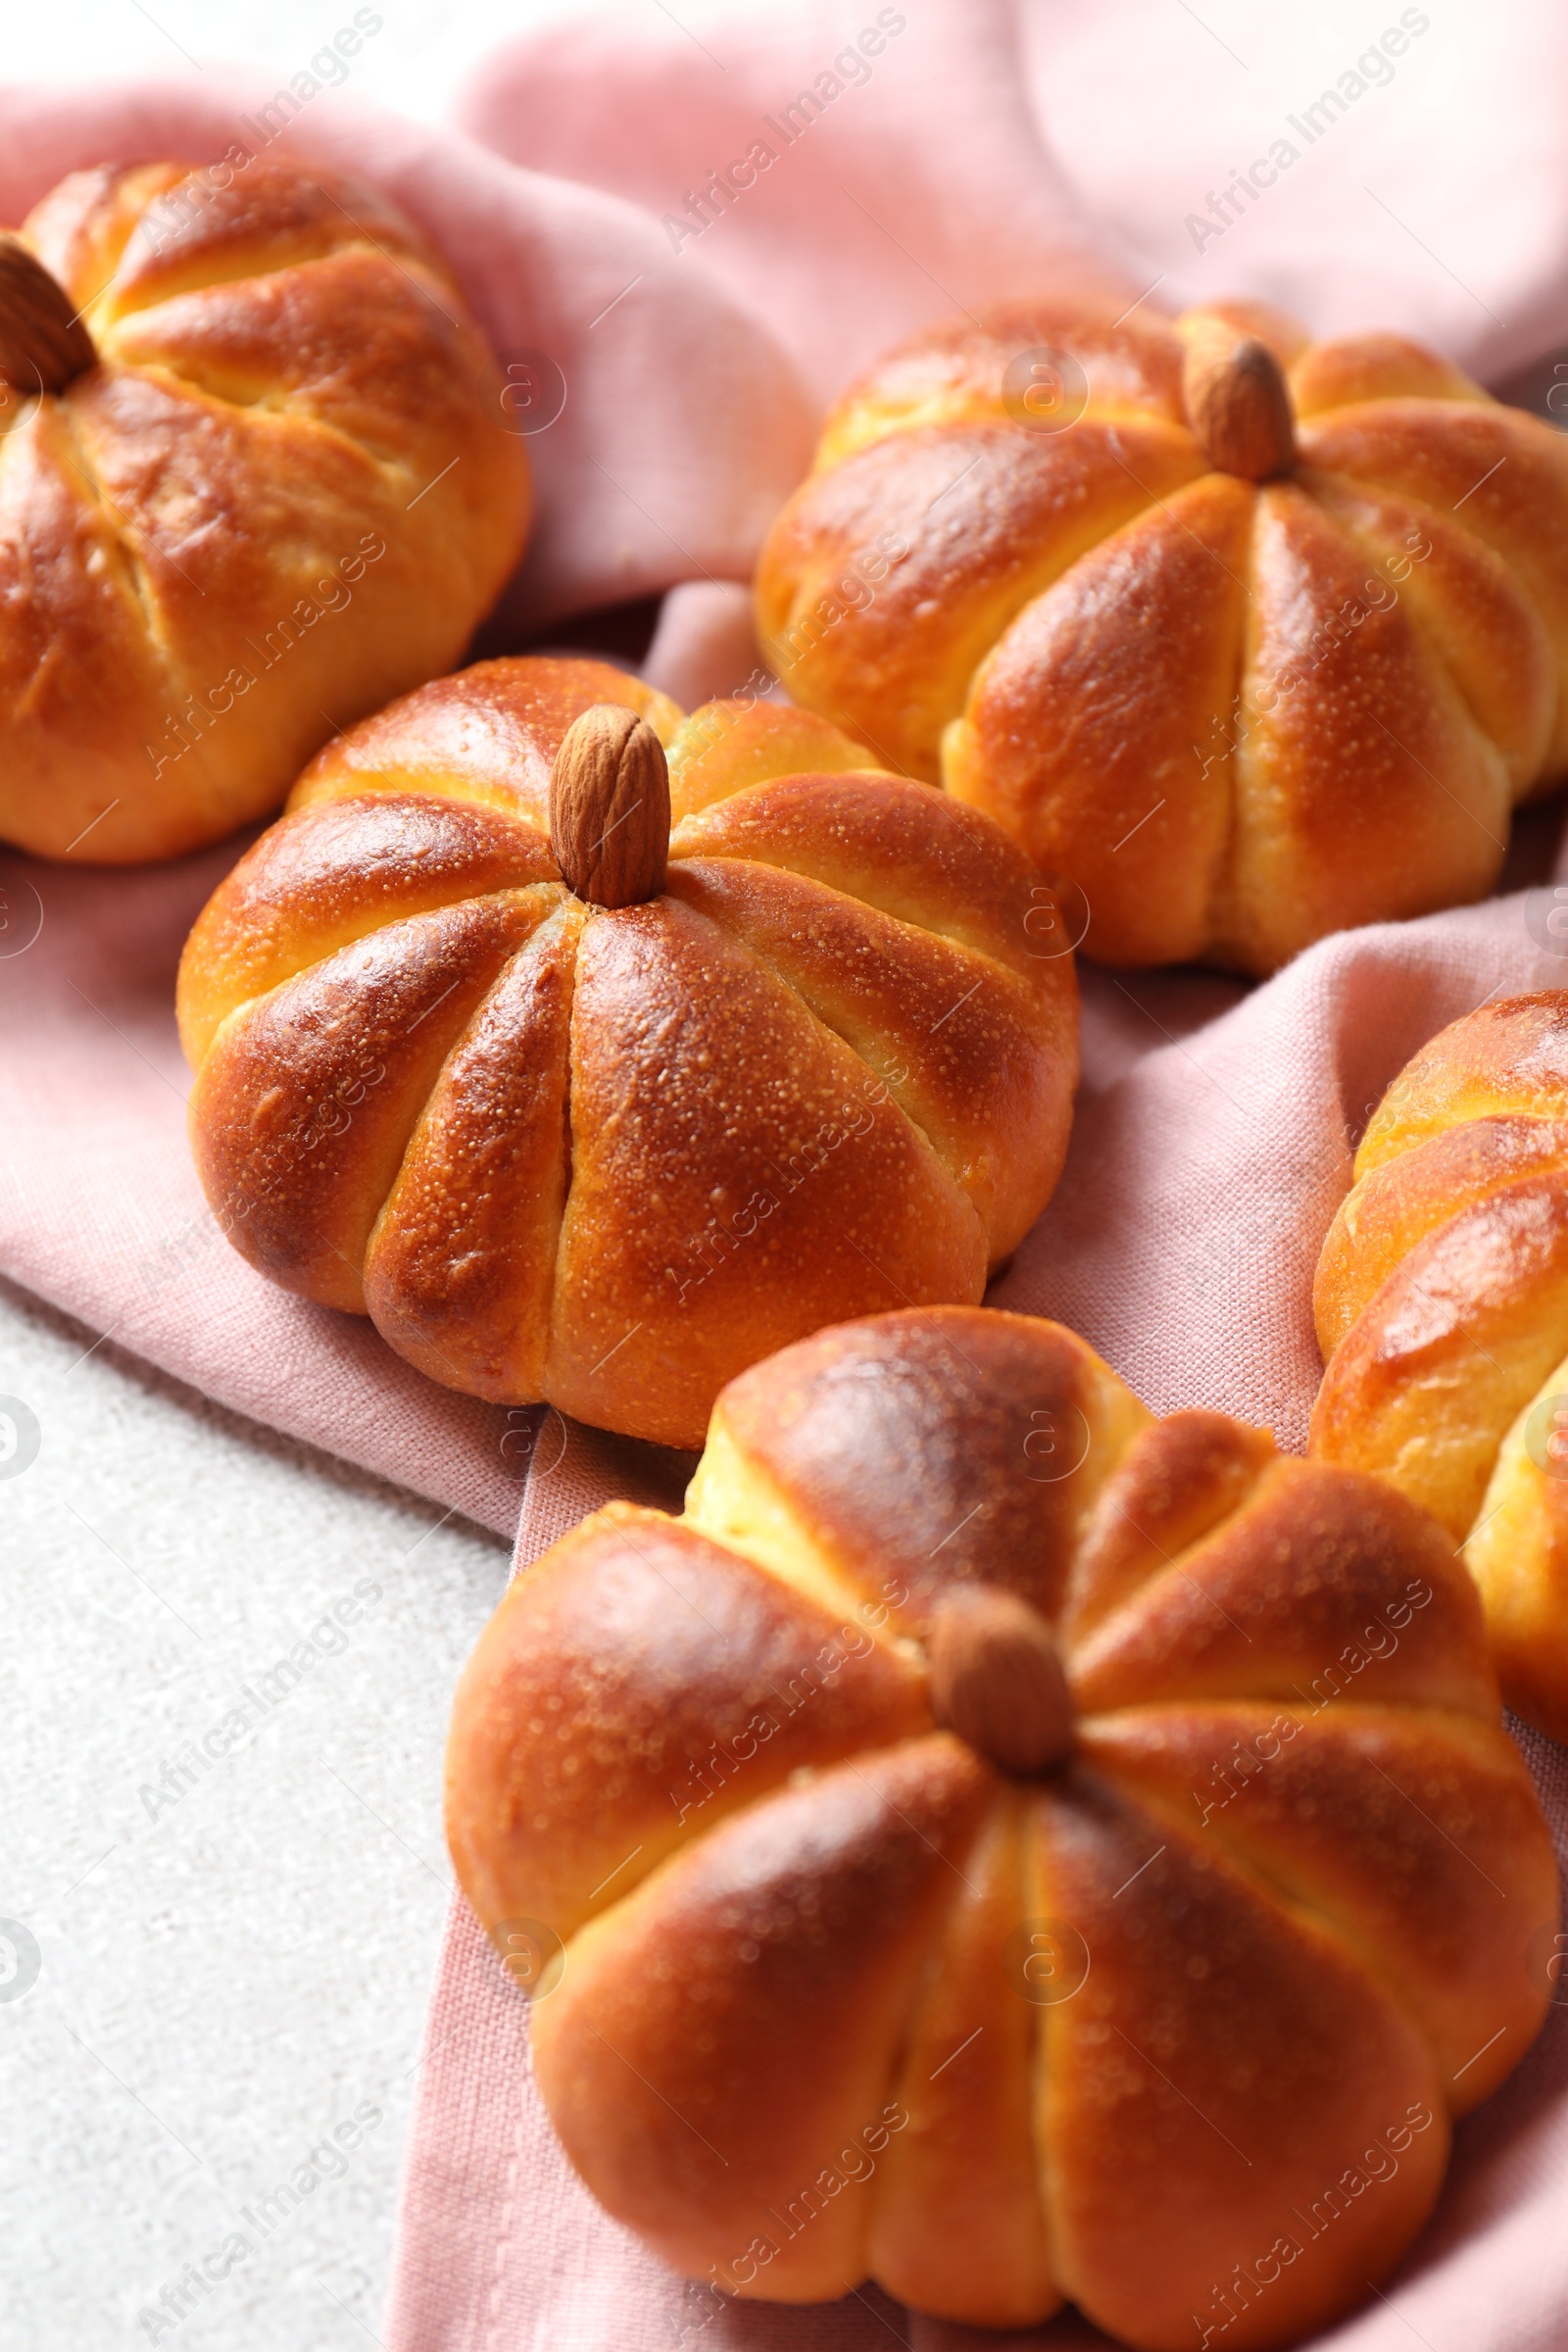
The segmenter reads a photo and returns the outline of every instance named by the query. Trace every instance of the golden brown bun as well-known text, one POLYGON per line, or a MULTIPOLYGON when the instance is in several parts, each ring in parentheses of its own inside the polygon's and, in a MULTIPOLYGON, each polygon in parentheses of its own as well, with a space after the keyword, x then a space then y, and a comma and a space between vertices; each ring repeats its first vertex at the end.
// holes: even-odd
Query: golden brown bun
POLYGON ((1568 445, 1544 422, 1497 404, 1450 366, 1401 338, 1376 334, 1321 345, 1262 306, 1229 303, 1168 321, 1036 304, 940 327, 894 353, 847 395, 825 428, 814 470, 779 516, 759 565, 758 610, 763 649, 796 700, 1001 821, 1050 874, 1087 894, 1089 953, 1128 965, 1200 958, 1264 974, 1328 931, 1480 898, 1500 870, 1512 807, 1568 769, 1568 445), (1211 468, 1183 407, 1183 352, 1221 321, 1264 343, 1282 368, 1296 421, 1295 470, 1261 483, 1211 468), (1008 368, 1042 349, 1067 350, 1081 369, 1082 412, 1055 431, 1036 429, 1008 368))
POLYGON ((547 1398, 578 1418, 646 1439, 698 1447, 717 1390, 747 1363, 851 1310, 978 1298, 1049 1200, 1065 1151, 1077 1066, 1077 997, 1070 957, 1034 952, 1047 898, 1019 851, 981 814, 884 772, 815 717, 763 706, 712 703, 684 722, 667 699, 605 663, 537 658, 495 661, 427 686, 327 747, 301 778, 286 815, 240 861, 198 919, 181 963, 178 1018, 192 1068, 191 1139, 207 1197, 235 1247, 271 1278, 326 1304, 369 1314, 391 1344, 439 1382, 502 1402, 547 1398), (664 894, 611 912, 566 892, 550 850, 550 764, 570 721, 603 701, 638 710, 669 745, 673 829, 664 894))
POLYGON ((1450 2125, 1518 2062, 1543 2017, 1547 1984, 1528 1968, 1529 1939, 1558 1917, 1551 1845, 1522 1760, 1502 1730, 1476 1592, 1437 1524, 1379 1481, 1277 1457, 1267 1434, 1204 1412, 1154 1422, 1102 1362, 1059 1325, 950 1307, 829 1329, 747 1372, 723 1393, 680 1520, 617 1502, 592 1516, 512 1586, 463 1676, 448 1749, 448 1838, 466 1896, 529 1990, 536 2074, 568 2155, 603 2204, 679 2269, 739 2293, 795 2302, 838 2295, 869 2277, 918 2309, 982 2327, 1029 2327, 1068 2299, 1130 2345, 1183 2352, 1210 2326, 1239 2347, 1288 2342, 1358 2302, 1409 2244, 1441 2186, 1450 2125), (930 1632, 996 1587, 1052 1625, 1075 1712, 1073 1752, 1055 1772, 1011 1779, 935 1719, 930 1632))
POLYGON ((303 762, 329 734, 456 661, 520 556, 530 509, 526 460, 499 411, 496 367, 446 267, 396 210, 366 186, 259 162, 198 174, 175 163, 74 172, 31 214, 23 233, 85 317, 99 360, 57 395, 12 400, 0 425, 0 836, 41 855, 123 863, 175 856, 276 808, 303 762))
POLYGON ((1311 1425, 1313 1452, 1384 1476, 1434 1512, 1448 1530, 1480 1586, 1504 1697, 1516 1711, 1559 1740, 1568 1739, 1568 992, 1549 992, 1492 1004, 1452 1024, 1413 1058, 1383 1099, 1356 1155, 1354 1183, 1323 1244, 1313 1300, 1326 1370, 1311 1425))

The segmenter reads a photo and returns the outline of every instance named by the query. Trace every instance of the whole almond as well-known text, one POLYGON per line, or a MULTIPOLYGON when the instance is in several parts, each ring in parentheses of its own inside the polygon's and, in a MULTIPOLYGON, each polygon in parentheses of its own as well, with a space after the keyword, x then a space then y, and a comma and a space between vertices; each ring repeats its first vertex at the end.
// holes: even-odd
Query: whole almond
POLYGON ((1199 325, 1188 339, 1183 371, 1184 402, 1191 428, 1214 468, 1259 482, 1292 471, 1296 462, 1293 414, 1287 385, 1278 360, 1263 342, 1217 321, 1199 325))
POLYGON ((933 1612, 927 1638, 930 1695, 935 1718, 1005 1772, 1026 1776, 1047 1771, 1063 1762, 1072 1747, 1072 1707, 1065 1677, 1050 1629, 1039 1613, 1017 1595, 993 1586, 961 1587, 944 1597, 933 1612))
POLYGON ((97 361, 91 334, 74 312, 71 297, 18 235, 0 231, 0 378, 22 393, 56 393, 97 361))
POLYGON ((664 886, 670 826, 668 776, 663 747, 648 722, 621 706, 602 704, 585 710, 566 731, 553 763, 550 790, 551 844, 564 881, 578 898, 611 909, 657 898, 664 886))

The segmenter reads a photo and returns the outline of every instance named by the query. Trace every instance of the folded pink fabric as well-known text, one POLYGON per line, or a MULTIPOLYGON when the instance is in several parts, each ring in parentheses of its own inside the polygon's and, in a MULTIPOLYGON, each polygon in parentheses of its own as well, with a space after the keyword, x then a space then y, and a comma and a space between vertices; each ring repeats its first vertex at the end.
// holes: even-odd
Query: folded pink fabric
MULTIPOLYGON (((1030 291, 1094 287, 1164 305, 1233 290, 1278 299, 1323 329, 1378 321, 1426 335, 1495 380, 1568 334, 1568 195, 1558 96, 1567 32, 1539 0, 1501 0, 1472 18, 1392 7, 1371 31, 1335 7, 1264 24, 1254 13, 1121 0, 1092 12, 1004 0, 813 1, 715 26, 662 8, 569 26, 492 59, 463 110, 466 136, 405 123, 336 99, 305 108, 268 152, 328 162, 387 187, 449 252, 495 345, 559 369, 565 407, 530 443, 540 500, 534 547, 487 641, 500 646, 592 607, 670 589, 648 668, 685 702, 743 681, 754 658, 739 591, 768 519, 807 463, 813 411, 889 341, 934 317, 1030 291)), ((510 1530, 528 1472, 519 1564, 613 1492, 675 1506, 686 1464, 521 1411, 504 1415, 433 1390, 395 1360, 368 1327, 283 1298, 250 1275, 218 1236, 188 1171, 171 994, 187 923, 241 844, 173 866, 131 875, 0 858, 0 1269, 220 1399, 510 1530)), ((995 1298, 1079 1328, 1154 1406, 1224 1405, 1299 1444, 1319 1368, 1307 1310, 1310 1271, 1367 1107, 1415 1045, 1487 996, 1568 981, 1534 900, 1515 894, 1478 909, 1339 937, 1256 992, 1212 976, 1086 974, 1086 1087, 1062 1187, 995 1298)), ((410 2161, 387 2352, 674 2352, 677 2346, 864 2352, 891 2333, 921 2352, 1103 2340, 1071 2314, 1024 2340, 959 2330, 907 2316, 872 2290, 818 2311, 733 2305, 673 2278, 599 2212, 564 2165, 528 2082, 524 2010, 459 1906, 440 1968, 410 2161)), ((1400 2275, 1331 2339, 1361 2352, 1548 2352, 1568 2308, 1568 2032, 1558 2011, 1520 2073, 1463 2128, 1443 2206, 1400 2275)), ((201 87, 0 93, 0 220, 16 220, 62 172, 113 156, 222 154, 273 93, 206 76, 201 87)), ((1563 1751, 1525 1736, 1553 1824, 1568 1823, 1563 1751)))
POLYGON ((1140 255, 1141 285, 1162 272, 1160 299, 1178 307, 1243 288, 1301 314, 1322 333, 1391 326, 1427 339, 1492 383, 1563 342, 1568 321, 1568 194, 1561 97, 1568 69, 1568 16, 1536 0, 1489 0, 1486 7, 1327 5, 1308 10, 1169 6, 1169 0, 1119 0, 1101 8, 1026 7, 1019 12, 1024 76, 1042 131, 1091 218, 1140 255))
POLYGON ((1041 136, 1023 74, 1018 13, 1006 0, 880 7, 867 0, 808 0, 685 35, 657 11, 630 7, 520 44, 487 63, 461 113, 467 126, 500 154, 611 189, 646 208, 681 267, 709 271, 779 336, 823 403, 890 343, 934 318, 1043 288, 1120 288, 1130 303, 1153 272, 1136 276, 1143 258, 1088 217, 1041 136), (726 174, 732 193, 715 192, 714 174, 726 174))
POLYGON ((803 0, 683 31, 644 5, 525 41, 486 63, 461 111, 466 125, 500 154, 611 190, 649 209, 683 262, 700 262, 769 323, 824 400, 895 338, 941 315, 1053 287, 1114 282, 1171 309, 1241 292, 1279 303, 1326 334, 1382 326, 1425 337, 1492 383, 1568 339, 1568 208, 1560 94, 1568 72, 1568 17, 1538 0, 1494 0, 1485 9, 1326 6, 1304 11, 1143 0, 939 0, 882 9, 868 0, 803 0), (735 195, 718 197, 710 176, 751 157, 758 141, 775 153, 735 195))

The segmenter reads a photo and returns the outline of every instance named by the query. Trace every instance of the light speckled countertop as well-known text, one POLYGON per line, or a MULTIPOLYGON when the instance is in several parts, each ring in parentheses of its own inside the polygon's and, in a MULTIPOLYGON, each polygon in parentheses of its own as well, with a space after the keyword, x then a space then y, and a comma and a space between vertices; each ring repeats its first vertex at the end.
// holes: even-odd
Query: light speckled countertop
POLYGON ((0 1913, 26 1933, 0 1936, 0 2293, 5 2340, 38 2351, 178 2340, 182 2352, 335 2352, 379 2329, 398 2176, 450 1879, 440 1829, 441 1751, 453 1681, 507 1579, 506 1544, 416 1498, 238 1420, 107 1348, 13 1290, 0 1288, 0 1395, 23 1398, 40 1424, 37 1458, 0 1483, 1 1718, 0 1913), (192 2263, 220 2273, 175 2329, 138 2322, 192 2263))

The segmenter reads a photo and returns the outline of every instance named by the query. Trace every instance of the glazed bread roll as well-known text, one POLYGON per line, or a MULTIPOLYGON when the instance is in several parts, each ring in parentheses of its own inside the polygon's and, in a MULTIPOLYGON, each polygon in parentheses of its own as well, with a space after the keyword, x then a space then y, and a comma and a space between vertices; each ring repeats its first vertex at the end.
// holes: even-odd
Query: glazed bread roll
POLYGON ((763 551, 756 589, 762 645, 792 694, 904 768, 994 815, 1057 881, 1083 892, 1086 952, 1125 965, 1200 959, 1265 974, 1328 931, 1480 898, 1496 881, 1514 805, 1561 779, 1568 758, 1568 443, 1546 423, 1496 403, 1448 364, 1397 336, 1371 334, 1323 345, 1261 305, 1218 304, 1172 320, 1026 305, 929 330, 876 366, 829 417, 813 472, 783 512, 763 551))
POLYGON ((978 2327, 1031 2328, 1068 2299, 1115 2337, 1151 2352, 1287 2343, 1356 2305, 1409 2245, 1442 2186, 1451 2122, 1505 2077, 1537 2032, 1550 1986, 1530 1950, 1558 1921, 1552 1848, 1524 1763, 1503 1731, 1475 1591, 1438 1524, 1379 1480, 1277 1456, 1267 1434, 1205 1411, 1154 1421, 1084 1343, 1053 1323, 954 1308, 887 1316, 823 1332, 746 1373, 721 1396, 682 1518, 611 1503, 514 1582, 459 1685, 447 1761, 449 1842, 465 1892, 527 1993, 536 2076, 568 2156, 602 2203, 678 2270, 731 2292, 791 2302, 840 2296, 869 2278, 918 2310, 978 2327))
POLYGON ((546 1398, 578 1418, 644 1439, 700 1446, 714 1395, 737 1370, 852 1308, 977 1298, 1050 1198, 1065 1151, 1077 1066, 1077 989, 1053 900, 998 827, 920 785, 864 767, 865 753, 809 714, 723 701, 690 716, 634 678, 597 662, 532 658, 487 662, 424 688, 327 747, 300 780, 288 812, 236 866, 198 920, 182 959, 178 997, 197 1169, 223 1230, 257 1268, 312 1299, 370 1316, 389 1343, 437 1381, 508 1404, 546 1398))
POLYGON ((1311 1424, 1314 1453, 1385 1477, 1433 1511, 1458 1545, 1481 1591, 1504 1696, 1516 1712, 1561 1740, 1568 1733, 1568 992, 1552 991, 1493 1004, 1447 1027, 1407 1065, 1379 1105, 1354 1159, 1355 1182, 1327 1236, 1315 1278, 1315 1317, 1327 1367, 1311 1424))
POLYGON ((367 186, 261 162, 195 172, 175 163, 74 172, 0 250, 0 838, 43 856, 122 863, 172 857, 278 808, 303 762, 327 736, 456 661, 521 555, 530 505, 525 460, 501 409, 497 369, 447 267, 396 209, 367 186))

